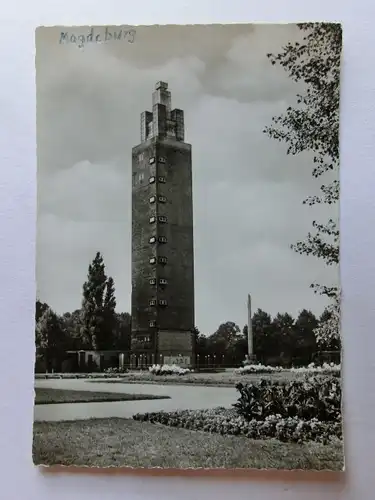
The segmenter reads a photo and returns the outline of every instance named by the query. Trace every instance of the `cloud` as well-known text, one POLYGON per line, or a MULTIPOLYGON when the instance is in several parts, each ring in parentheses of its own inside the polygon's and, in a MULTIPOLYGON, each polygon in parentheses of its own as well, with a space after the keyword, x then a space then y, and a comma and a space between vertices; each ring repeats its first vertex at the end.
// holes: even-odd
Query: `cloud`
POLYGON ((40 31, 37 39, 38 187, 37 285, 39 297, 60 312, 76 309, 80 305, 82 285, 90 262, 98 250, 103 253, 108 273, 115 278, 118 310, 129 311, 131 286, 130 268, 131 222, 131 148, 140 142, 140 112, 151 109, 151 96, 156 80, 168 81, 172 96, 172 105, 185 110, 186 136, 193 148, 196 301, 196 324, 203 332, 212 333, 221 321, 233 320, 242 326, 246 321, 246 294, 252 292, 254 305, 274 314, 285 311, 295 314, 302 308, 309 308, 319 313, 325 305, 325 300, 314 295, 308 287, 312 281, 337 282, 339 274, 313 258, 299 256, 290 249, 290 244, 305 237, 313 220, 337 216, 337 210, 327 207, 310 208, 302 205, 302 199, 318 191, 319 183, 311 176, 312 162, 309 153, 294 157, 287 156, 285 145, 272 141, 262 132, 273 116, 283 112, 295 98, 296 86, 283 71, 272 66, 266 58, 266 52, 277 52, 297 32, 294 26, 241 26, 236 29, 232 26, 213 29, 142 28, 133 47, 116 44, 90 45, 81 50, 74 46, 59 45, 53 28, 40 31))

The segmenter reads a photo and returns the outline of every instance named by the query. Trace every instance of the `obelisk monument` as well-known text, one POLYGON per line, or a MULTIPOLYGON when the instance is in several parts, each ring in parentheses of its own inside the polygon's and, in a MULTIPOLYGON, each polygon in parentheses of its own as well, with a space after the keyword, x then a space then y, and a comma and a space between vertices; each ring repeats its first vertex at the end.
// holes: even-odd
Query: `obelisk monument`
POLYGON ((248 294, 248 300, 247 304, 248 308, 248 358, 250 362, 254 362, 255 360, 254 352, 253 347, 253 340, 252 319, 251 300, 251 296, 252 295, 248 294))

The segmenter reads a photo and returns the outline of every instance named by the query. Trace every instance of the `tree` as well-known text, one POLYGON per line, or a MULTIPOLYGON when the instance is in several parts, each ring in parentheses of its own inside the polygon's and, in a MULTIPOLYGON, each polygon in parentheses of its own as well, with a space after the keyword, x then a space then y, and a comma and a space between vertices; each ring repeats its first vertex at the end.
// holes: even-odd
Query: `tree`
POLYGON ((85 346, 82 341, 81 330, 81 319, 82 313, 81 309, 77 309, 71 313, 69 312, 64 313, 61 319, 63 329, 65 333, 67 344, 67 349, 72 350, 79 350, 84 348, 85 346))
POLYGON ((104 348, 105 340, 104 311, 104 298, 107 282, 107 278, 105 272, 105 267, 102 255, 98 251, 95 257, 88 269, 87 281, 83 284, 83 294, 81 320, 81 331, 82 341, 85 348, 98 349, 104 348))
POLYGON ((215 344, 222 345, 223 349, 228 350, 234 345, 238 338, 240 334, 240 328, 233 322, 229 321, 220 325, 217 330, 214 334, 210 336, 210 341, 215 344))
POLYGON ((278 313, 272 322, 271 327, 273 331, 274 341, 274 345, 277 346, 277 350, 282 361, 290 362, 293 354, 293 350, 295 343, 295 338, 294 319, 290 314, 286 313, 282 314, 278 313))
POLYGON ((195 345, 195 353, 198 365, 200 365, 204 362, 205 356, 209 355, 213 356, 213 351, 209 350, 213 347, 210 342, 210 338, 200 333, 198 329, 195 329, 194 333, 195 345))
POLYGON ((314 330, 318 325, 318 321, 315 315, 310 311, 303 309, 300 313, 295 323, 295 337, 294 356, 300 364, 305 365, 309 364, 311 362, 316 351, 317 344, 314 330))
POLYGON ((122 350, 129 351, 131 343, 131 317, 129 313, 124 312, 122 313, 115 313, 116 320, 114 333, 113 338, 113 348, 117 350, 122 350))
POLYGON ((272 335, 271 324, 271 316, 263 310, 259 309, 253 314, 252 321, 253 341, 253 345, 254 353, 259 361, 264 363, 269 355, 271 350, 270 345, 270 340, 272 335))
POLYGON ((341 350, 340 325, 340 301, 338 296, 337 299, 325 309, 319 320, 319 325, 315 328, 314 333, 316 337, 316 341, 319 348, 323 350, 341 350))
POLYGON ((104 299, 103 310, 103 321, 104 337, 103 341, 105 347, 109 348, 113 347, 113 342, 115 333, 117 317, 115 312, 116 304, 115 292, 114 281, 112 277, 109 277, 106 282, 106 290, 104 299))
POLYGON ((65 338, 61 323, 59 318, 51 308, 47 307, 38 321, 36 325, 36 342, 37 354, 41 354, 45 362, 47 372, 52 369, 54 361, 61 361, 63 356, 65 344, 65 338))
POLYGON ((36 301, 36 306, 35 319, 36 323, 38 322, 40 318, 46 310, 47 309, 49 308, 48 304, 41 302, 38 298, 36 301))
MULTIPOLYGON (((287 108, 286 113, 273 118, 273 125, 265 128, 265 132, 271 138, 288 143, 287 154, 295 155, 307 151, 313 152, 314 167, 312 173, 316 178, 328 173, 337 172, 339 164, 339 110, 340 88, 340 66, 342 46, 342 32, 340 24, 324 23, 306 23, 297 25, 304 36, 301 41, 289 42, 279 55, 267 54, 273 65, 278 64, 288 72, 290 78, 297 82, 305 82, 305 93, 297 95, 296 105, 287 108)), ((330 219, 324 223, 312 222, 313 231, 308 233, 306 240, 298 242, 291 247, 300 254, 312 255, 324 260, 327 265, 337 265, 339 261, 339 230, 336 221, 330 219)), ((311 205, 318 203, 335 204, 339 199, 339 180, 334 180, 321 186, 319 195, 310 197, 303 202, 311 205)), ((335 298, 338 293, 338 287, 313 283, 311 287, 317 292, 335 298)))

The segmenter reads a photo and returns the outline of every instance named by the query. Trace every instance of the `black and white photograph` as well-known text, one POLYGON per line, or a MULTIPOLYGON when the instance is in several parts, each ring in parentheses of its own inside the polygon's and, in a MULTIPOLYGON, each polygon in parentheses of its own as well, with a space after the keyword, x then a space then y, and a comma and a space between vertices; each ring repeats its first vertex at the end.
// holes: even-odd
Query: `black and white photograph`
POLYGON ((344 470, 344 449, 340 321, 339 144, 342 31, 341 24, 304 22, 300 24, 262 24, 39 27, 36 32, 37 212, 35 325, 35 399, 32 455, 35 465, 183 469, 265 469, 344 470))

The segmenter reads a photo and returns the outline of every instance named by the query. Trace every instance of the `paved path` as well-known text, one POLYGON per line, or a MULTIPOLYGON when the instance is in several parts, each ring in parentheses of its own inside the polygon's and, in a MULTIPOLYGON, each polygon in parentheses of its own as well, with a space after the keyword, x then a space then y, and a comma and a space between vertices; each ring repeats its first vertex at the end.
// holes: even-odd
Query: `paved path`
POLYGON ((35 387, 90 391, 163 395, 168 395, 172 399, 114 402, 58 404, 44 405, 34 405, 34 421, 54 421, 117 417, 129 418, 136 413, 150 412, 163 410, 170 411, 181 409, 204 409, 218 407, 230 407, 238 398, 237 391, 233 388, 196 386, 140 384, 103 383, 88 382, 84 380, 71 379, 67 380, 60 379, 56 380, 35 380, 35 387))

